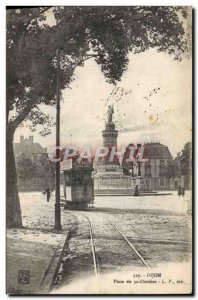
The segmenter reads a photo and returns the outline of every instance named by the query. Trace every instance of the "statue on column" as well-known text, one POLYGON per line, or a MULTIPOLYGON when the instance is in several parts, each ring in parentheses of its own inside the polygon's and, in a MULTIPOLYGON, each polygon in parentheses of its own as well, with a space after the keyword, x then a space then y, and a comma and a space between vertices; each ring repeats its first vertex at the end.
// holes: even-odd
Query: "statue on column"
POLYGON ((109 105, 108 108, 108 113, 107 111, 108 115, 108 123, 112 123, 112 119, 114 111, 113 106, 114 105, 109 105))

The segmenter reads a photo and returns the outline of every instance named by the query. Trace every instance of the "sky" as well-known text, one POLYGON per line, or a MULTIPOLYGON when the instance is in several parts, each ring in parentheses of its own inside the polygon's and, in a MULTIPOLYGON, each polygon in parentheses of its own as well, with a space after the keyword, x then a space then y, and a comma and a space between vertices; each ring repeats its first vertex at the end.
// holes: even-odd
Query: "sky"
MULTIPOLYGON (((106 82, 105 78, 96 62, 93 58, 85 62, 83 67, 77 67, 75 71, 75 80, 71 83, 70 88, 62 91, 63 99, 61 106, 61 146, 74 145, 80 147, 84 145, 88 145, 94 148, 98 145, 102 146, 102 134, 101 132, 104 128, 109 103, 114 105, 114 112, 113 119, 119 132, 118 135, 118 146, 134 143, 159 142, 169 147, 171 153, 174 157, 183 147, 186 142, 191 141, 192 128, 191 124, 192 106, 192 80, 191 59, 183 59, 181 62, 174 60, 173 56, 163 53, 158 53, 154 48, 139 54, 129 54, 129 63, 128 68, 123 75, 121 81, 117 83, 116 87, 106 82), (118 92, 107 101, 114 88, 118 92)), ((15 134, 14 142, 19 142, 21 135, 27 136, 34 135, 34 141, 48 148, 48 153, 55 144, 55 127, 52 128, 52 134, 45 137, 40 136, 39 129, 33 133, 29 130, 25 122, 22 127, 18 128, 15 134)), ((55 119, 55 108, 47 106, 42 106, 41 111, 46 112, 55 119)))

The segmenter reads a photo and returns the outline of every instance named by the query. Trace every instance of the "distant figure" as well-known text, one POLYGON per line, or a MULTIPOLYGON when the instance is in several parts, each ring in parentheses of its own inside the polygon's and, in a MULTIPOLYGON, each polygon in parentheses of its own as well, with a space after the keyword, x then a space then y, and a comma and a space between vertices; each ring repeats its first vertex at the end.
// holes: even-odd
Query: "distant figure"
POLYGON ((185 194, 185 188, 183 186, 181 189, 181 194, 183 198, 185 194))
POLYGON ((137 186, 136 184, 135 189, 134 196, 139 196, 138 184, 137 186))
POLYGON ((108 113, 107 111, 108 115, 108 123, 112 123, 112 119, 114 111, 113 106, 114 105, 109 105, 108 108, 108 113))
POLYGON ((49 202, 50 196, 50 188, 48 187, 45 191, 44 195, 45 193, 47 196, 47 202, 49 202))
POLYGON ((182 188, 180 184, 178 187, 178 196, 180 197, 182 194, 182 188))

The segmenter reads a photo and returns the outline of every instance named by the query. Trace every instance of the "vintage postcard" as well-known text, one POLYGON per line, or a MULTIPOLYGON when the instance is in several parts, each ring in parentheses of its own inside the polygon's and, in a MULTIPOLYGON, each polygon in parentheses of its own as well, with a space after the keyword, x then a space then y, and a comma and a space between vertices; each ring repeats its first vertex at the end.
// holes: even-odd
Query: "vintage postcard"
POLYGON ((7 183, 6 204, 6 293, 10 295, 35 295, 54 294, 75 295, 182 294, 193 294, 192 265, 192 110, 192 6, 66 6, 38 7, 9 7, 6 11, 6 154, 7 183))

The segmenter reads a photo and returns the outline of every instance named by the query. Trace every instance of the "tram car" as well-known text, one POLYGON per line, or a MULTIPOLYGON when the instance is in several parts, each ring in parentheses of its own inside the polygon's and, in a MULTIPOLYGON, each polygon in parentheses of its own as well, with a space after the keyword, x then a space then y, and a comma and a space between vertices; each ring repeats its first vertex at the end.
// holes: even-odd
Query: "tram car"
POLYGON ((61 162, 61 170, 63 173, 63 184, 65 203, 65 209, 78 210, 86 210, 89 206, 93 205, 94 199, 94 190, 93 167, 93 163, 86 160, 79 163, 78 162, 76 157, 61 162))

